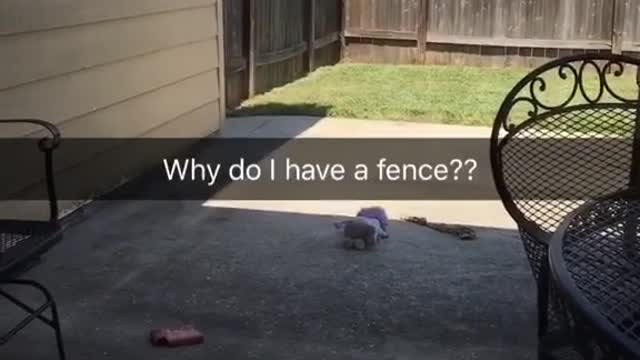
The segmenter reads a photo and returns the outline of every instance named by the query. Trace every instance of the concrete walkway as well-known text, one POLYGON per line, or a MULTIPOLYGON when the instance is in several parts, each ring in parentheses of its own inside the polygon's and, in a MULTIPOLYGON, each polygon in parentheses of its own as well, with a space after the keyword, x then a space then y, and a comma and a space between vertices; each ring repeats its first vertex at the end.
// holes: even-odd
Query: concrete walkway
POLYGON ((226 119, 222 135, 226 137, 244 137, 290 138, 294 137, 307 138, 430 138, 489 138, 491 134, 491 128, 481 127, 419 123, 396 121, 348 119, 327 117, 293 116, 257 116, 255 117, 240 117, 226 119))
MULTIPOLYGON (((404 214, 426 216, 433 220, 490 226, 477 228, 478 241, 467 242, 421 227, 397 221, 391 223, 391 238, 376 251, 363 253, 342 250, 333 222, 353 214, 361 204, 344 202, 286 203, 217 202, 214 198, 211 202, 123 202, 95 203, 86 208, 79 223, 68 228, 64 241, 46 256, 42 264, 27 275, 48 285, 58 299, 69 359, 195 359, 272 359, 277 360, 354 359, 507 360, 536 358, 534 284, 518 237, 497 204, 447 203, 443 202, 385 203, 396 218, 404 214), (185 324, 194 324, 206 334, 205 345, 182 349, 153 349, 146 340, 152 328, 185 324)), ((228 119, 225 135, 272 136, 296 129, 297 134, 323 134, 339 126, 369 137, 381 123, 314 119, 253 119, 228 119)), ((53 359, 54 342, 51 330, 38 324, 31 326, 0 350, 0 359, 53 359)), ((19 311, 1 302, 0 325, 18 320, 19 311)), ((414 124, 390 124, 385 131, 407 127, 415 134, 414 124)), ((434 127, 433 134, 446 128, 434 127)))
MULTIPOLYGON (((226 121, 223 136, 233 138, 237 137, 278 138, 334 138, 338 137, 363 138, 490 138, 491 129, 483 127, 474 127, 389 121, 307 117, 262 116, 256 117, 231 118, 226 121)), ((214 199, 207 204, 214 206, 270 211, 271 210, 310 214, 351 216, 364 206, 377 205, 384 206, 392 218, 399 219, 410 216, 427 217, 428 221, 509 229, 516 229, 515 224, 504 208, 500 201, 393 201, 373 202, 329 201, 218 201, 214 199)))

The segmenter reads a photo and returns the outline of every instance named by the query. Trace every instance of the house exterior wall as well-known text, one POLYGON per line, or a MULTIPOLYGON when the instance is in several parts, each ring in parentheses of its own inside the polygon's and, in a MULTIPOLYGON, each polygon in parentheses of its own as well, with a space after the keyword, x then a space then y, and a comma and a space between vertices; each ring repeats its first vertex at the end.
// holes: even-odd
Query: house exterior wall
MULTIPOLYGON (((64 138, 157 138, 169 137, 202 138, 221 129, 224 118, 224 77, 222 20, 223 0, 4 0, 0 4, 0 118, 37 118, 57 124, 64 138)), ((74 164, 58 164, 56 169, 64 180, 66 168, 74 166, 74 174, 91 172, 92 154, 79 154, 74 164)), ((42 136, 34 127, 18 126, 4 127, 0 128, 0 137, 42 136)), ((135 173, 142 164, 131 164, 131 174, 135 173)))

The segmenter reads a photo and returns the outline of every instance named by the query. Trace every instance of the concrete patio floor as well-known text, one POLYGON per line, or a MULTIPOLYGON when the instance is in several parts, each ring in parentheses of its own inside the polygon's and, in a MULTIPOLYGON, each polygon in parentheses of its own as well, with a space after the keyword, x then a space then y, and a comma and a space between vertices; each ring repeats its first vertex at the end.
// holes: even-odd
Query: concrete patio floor
MULTIPOLYGON (((534 284, 514 225, 498 201, 472 202, 383 202, 393 219, 390 239, 374 252, 345 252, 333 224, 372 202, 256 202, 220 201, 213 199, 207 202, 172 202, 128 201, 93 203, 74 216, 62 243, 45 256, 43 263, 26 275, 49 286, 58 300, 69 359, 312 359, 423 359, 445 360, 469 359, 508 360, 536 358, 536 321, 534 284), (152 328, 194 323, 206 336, 205 345, 181 349, 155 349, 148 344, 148 333, 152 328), (475 225, 480 239, 468 243, 429 229, 398 221, 402 216, 424 216, 432 221, 475 225)), ((488 129, 387 122, 334 119, 261 117, 227 120, 224 137, 329 137, 339 133, 362 137, 461 136, 477 137, 488 136, 488 129)), ((53 333, 43 325, 33 324, 0 350, 0 359, 54 359, 53 333)), ((4 310, 0 314, 0 325, 19 320, 19 310, 0 302, 4 310)), ((38 301, 31 293, 22 293, 27 298, 38 301)))
MULTIPOLYGON (((509 230, 478 229, 479 240, 467 243, 419 226, 394 221, 391 228, 392 237, 379 250, 367 253, 348 252, 342 249, 332 224, 339 217, 207 207, 197 202, 115 202, 90 205, 86 220, 67 229, 64 240, 28 276, 47 284, 58 298, 69 359, 489 359, 493 360, 534 359, 536 343, 533 283, 516 232, 509 230), (156 327, 180 325, 186 323, 194 324, 207 335, 204 346, 173 350, 152 348, 147 341, 148 330, 156 327)), ((53 359, 54 344, 50 329, 35 323, 0 350, 3 359, 53 359)), ((18 309, 0 312, 0 324, 17 319, 18 309)))

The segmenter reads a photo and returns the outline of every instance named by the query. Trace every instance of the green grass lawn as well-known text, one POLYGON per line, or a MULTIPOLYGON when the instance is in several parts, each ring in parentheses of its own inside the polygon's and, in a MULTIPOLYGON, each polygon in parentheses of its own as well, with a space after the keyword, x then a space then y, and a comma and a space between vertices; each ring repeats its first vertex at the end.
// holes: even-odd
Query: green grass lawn
MULTIPOLYGON (((336 66, 319 69, 307 77, 247 101, 235 112, 239 115, 262 115, 266 114, 289 115, 311 115, 371 119, 397 120, 469 125, 491 125, 502 102, 509 91, 530 70, 519 68, 500 69, 453 66, 436 66, 340 64, 336 66)), ((568 96, 573 79, 561 81, 554 72, 542 99, 551 104, 562 102, 568 96)), ((621 92, 626 95, 635 89, 634 76, 626 76, 621 82, 621 92)), ((597 89, 596 75, 587 82, 587 89, 597 89)), ((521 116, 526 112, 518 111, 521 116)))

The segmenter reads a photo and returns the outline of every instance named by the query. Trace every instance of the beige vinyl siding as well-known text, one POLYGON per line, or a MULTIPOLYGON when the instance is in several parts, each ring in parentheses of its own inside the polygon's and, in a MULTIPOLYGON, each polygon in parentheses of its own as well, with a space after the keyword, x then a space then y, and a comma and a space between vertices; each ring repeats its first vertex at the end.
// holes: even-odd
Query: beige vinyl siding
MULTIPOLYGON (((0 4, 0 118, 38 118, 57 124, 65 138, 105 138, 176 137, 201 138, 212 134, 221 129, 224 118, 224 79, 222 19, 222 0, 2 0, 0 4)), ((62 181, 69 176, 90 172, 94 154, 78 154, 55 166, 62 181)), ((28 126, 0 127, 0 137, 40 136, 43 132, 28 126)), ((141 160, 126 169, 127 175, 135 173, 145 165, 141 160)), ((103 189, 86 189, 95 194, 103 189)), ((120 152, 124 149, 111 149, 120 152)))

